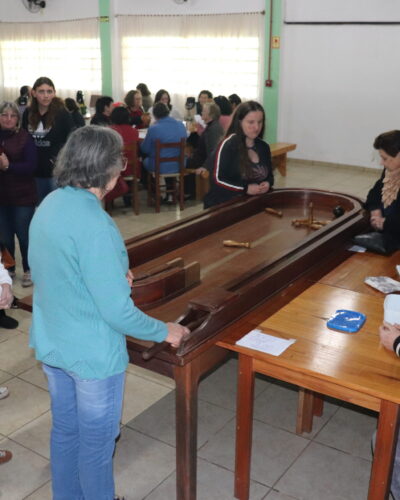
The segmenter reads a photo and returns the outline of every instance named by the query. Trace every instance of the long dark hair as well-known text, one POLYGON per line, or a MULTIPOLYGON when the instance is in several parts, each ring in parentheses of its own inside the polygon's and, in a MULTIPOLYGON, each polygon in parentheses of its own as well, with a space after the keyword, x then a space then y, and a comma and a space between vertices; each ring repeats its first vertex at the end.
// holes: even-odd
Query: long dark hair
MULTIPOLYGON (((46 116, 46 120, 45 127, 50 129, 54 124, 56 117, 61 109, 65 109, 63 100, 55 96, 52 100, 49 106, 46 116)), ((31 104, 29 108, 28 121, 30 126, 32 130, 36 130, 41 119, 41 116, 39 112, 39 105, 37 99, 32 94, 32 99, 31 104)), ((40 86, 45 84, 51 87, 55 90, 54 84, 50 78, 46 77, 39 77, 35 82, 31 90, 35 90, 40 86)))
POLYGON ((151 93, 146 84, 144 83, 139 83, 136 88, 138 90, 141 92, 142 96, 146 97, 151 95, 151 93))
POLYGON ((154 103, 157 104, 155 103, 159 102, 163 95, 163 94, 167 94, 168 98, 168 102, 167 107, 169 108, 170 112, 172 108, 170 96, 169 92, 164 89, 160 89, 155 95, 154 103))
POLYGON ((243 131, 241 123, 248 113, 255 111, 261 111, 263 115, 263 124, 260 133, 258 134, 258 138, 263 138, 265 127, 265 112, 263 107, 257 101, 248 101, 240 104, 236 109, 231 123, 226 134, 227 137, 232 134, 236 134, 239 140, 239 153, 240 169, 242 174, 246 175, 250 167, 250 163, 246 143, 246 136, 243 131))

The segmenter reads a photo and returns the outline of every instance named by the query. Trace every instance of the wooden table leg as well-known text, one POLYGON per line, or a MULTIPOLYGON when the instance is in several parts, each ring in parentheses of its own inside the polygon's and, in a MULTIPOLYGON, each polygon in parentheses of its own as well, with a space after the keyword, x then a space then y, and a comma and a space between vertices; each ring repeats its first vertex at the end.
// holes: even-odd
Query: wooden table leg
POLYGON ((314 395, 313 391, 299 387, 298 406, 297 412, 296 429, 296 433, 299 434, 306 432, 308 433, 312 431, 313 415, 314 395))
POLYGON ((324 401, 324 397, 322 394, 318 393, 314 393, 313 411, 313 415, 316 416, 322 416, 323 412, 324 401))
POLYGON ((229 357, 229 351, 216 346, 212 346, 197 357, 183 366, 174 366, 174 377, 176 384, 176 481, 177 488, 176 500, 196 500, 197 474, 197 439, 198 417, 198 386, 200 378, 223 361, 229 357))
POLYGON ((175 368, 176 394, 176 469, 177 491, 177 500, 196 500, 197 472, 197 412, 198 376, 192 363, 188 363, 187 365, 175 368))
POLYGON ((235 497, 241 500, 249 500, 250 476, 251 453, 252 443, 252 425, 254 397, 254 373, 252 369, 253 361, 251 357, 245 355, 239 354, 239 365, 238 382, 237 405, 236 444, 235 469, 235 497))
POLYGON ((378 423, 375 448, 369 487, 368 500, 384 500, 388 498, 390 487, 393 465, 393 460, 397 444, 398 436, 400 408, 396 403, 382 400, 381 405, 378 423))
POLYGON ((287 157, 287 153, 283 153, 278 156, 275 157, 276 163, 276 167, 281 175, 286 176, 287 157))

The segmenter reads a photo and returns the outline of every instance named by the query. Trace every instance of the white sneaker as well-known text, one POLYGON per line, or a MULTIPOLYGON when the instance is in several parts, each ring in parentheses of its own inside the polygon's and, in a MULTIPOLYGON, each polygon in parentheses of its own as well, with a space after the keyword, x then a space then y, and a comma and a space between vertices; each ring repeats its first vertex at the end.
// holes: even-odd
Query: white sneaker
POLYGON ((0 399, 4 399, 5 398, 9 395, 9 391, 7 387, 0 387, 0 399))
POLYGON ((33 283, 31 279, 31 275, 30 271, 26 271, 28 272, 25 272, 22 278, 22 282, 21 283, 22 287, 29 287, 33 285, 33 283))

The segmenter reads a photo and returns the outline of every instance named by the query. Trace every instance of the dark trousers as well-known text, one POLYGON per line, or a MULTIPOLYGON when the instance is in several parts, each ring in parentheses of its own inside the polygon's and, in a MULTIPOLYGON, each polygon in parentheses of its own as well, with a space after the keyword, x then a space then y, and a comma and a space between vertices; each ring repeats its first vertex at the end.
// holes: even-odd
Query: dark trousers
POLYGON ((22 263, 24 272, 29 271, 28 256, 29 226, 35 210, 35 206, 0 206, 0 239, 7 249, 13 258, 15 258, 15 235, 17 236, 20 248, 22 259, 22 263))

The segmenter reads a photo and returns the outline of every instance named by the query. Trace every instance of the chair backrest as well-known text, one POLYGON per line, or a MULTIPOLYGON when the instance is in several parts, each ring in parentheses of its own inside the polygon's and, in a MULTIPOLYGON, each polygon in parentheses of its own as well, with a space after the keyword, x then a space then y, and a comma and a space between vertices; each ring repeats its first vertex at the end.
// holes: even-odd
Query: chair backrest
POLYGON ((162 143, 158 138, 155 142, 156 151, 155 156, 155 172, 159 174, 163 174, 161 171, 161 163, 170 163, 174 162, 178 163, 178 170, 174 173, 183 173, 185 166, 185 146, 186 142, 185 138, 181 138, 180 142, 166 143, 162 143), (163 149, 179 149, 178 155, 170 157, 162 157, 161 153, 163 149))
POLYGON ((124 144, 123 153, 127 160, 127 166, 126 171, 122 172, 123 177, 138 174, 138 148, 137 143, 138 142, 134 141, 130 143, 125 145, 124 144))

